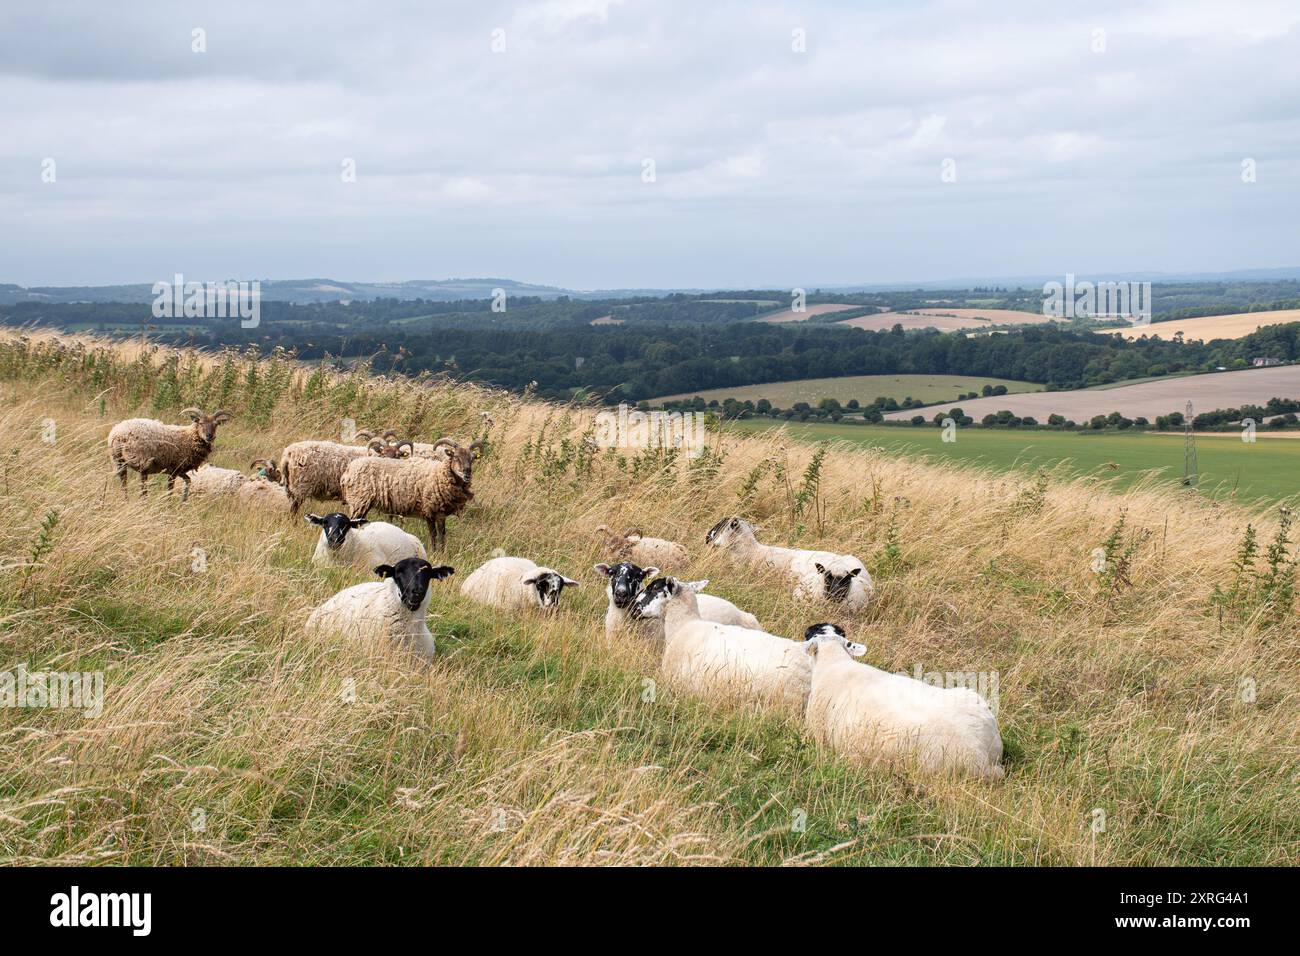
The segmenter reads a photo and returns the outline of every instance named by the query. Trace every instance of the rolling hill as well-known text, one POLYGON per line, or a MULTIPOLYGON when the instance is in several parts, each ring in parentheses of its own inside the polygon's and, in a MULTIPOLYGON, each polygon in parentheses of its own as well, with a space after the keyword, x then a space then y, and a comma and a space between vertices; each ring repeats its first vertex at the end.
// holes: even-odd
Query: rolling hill
POLYGON ((102 714, 46 707, 0 707, 0 825, 6 862, 30 864, 881 864, 1022 865, 1291 864, 1300 833, 1293 755, 1298 649, 1294 608, 1234 587, 1233 559, 1249 523, 1265 543, 1279 533, 1277 511, 1141 487, 1118 494, 1094 482, 966 469, 839 443, 817 450, 779 435, 712 435, 700 458, 621 446, 588 454, 591 409, 549 406, 463 384, 384 380, 238 355, 136 350, 0 332, 0 622, 8 660, 34 671, 100 672, 105 680, 102 714), (395 427, 417 439, 471 435, 488 411, 495 421, 469 510, 449 522, 451 579, 436 584, 429 611, 439 656, 426 666, 390 646, 307 635, 302 626, 312 606, 369 575, 311 565, 316 532, 303 521, 238 510, 222 499, 122 496, 110 474, 103 439, 114 421, 139 414, 173 421, 192 404, 233 410, 217 437, 214 464, 238 468, 301 437, 336 437, 342 422, 395 427), (639 527, 684 543, 692 557, 679 571, 755 613, 773 634, 799 637, 813 621, 841 620, 877 667, 927 676, 982 675, 995 692, 1008 776, 999 784, 928 776, 907 765, 858 765, 812 742, 799 719, 681 694, 658 678, 656 647, 636 637, 606 639, 596 524, 639 527), (785 587, 704 547, 706 529, 733 511, 761 522, 763 540, 855 552, 867 563, 879 596, 862 619, 843 618, 833 606, 795 604, 785 587), (466 601, 456 585, 497 548, 534 558, 582 580, 554 615, 504 614, 466 601), (1123 575, 1096 572, 1095 549, 1125 560, 1123 575), (1103 833, 1090 826, 1099 807, 1110 822, 1103 833))

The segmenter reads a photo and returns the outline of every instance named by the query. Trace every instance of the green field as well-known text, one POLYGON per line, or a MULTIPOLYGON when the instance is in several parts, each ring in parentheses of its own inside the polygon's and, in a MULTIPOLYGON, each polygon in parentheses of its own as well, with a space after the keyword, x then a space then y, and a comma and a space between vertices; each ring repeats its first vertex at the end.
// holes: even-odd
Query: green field
POLYGON ((1005 385, 1009 393, 1040 392, 1043 387, 1037 383, 973 376, 933 375, 869 375, 820 378, 706 390, 667 396, 650 400, 652 405, 699 396, 706 401, 734 398, 739 401, 766 399, 779 408, 788 408, 799 401, 815 404, 823 398, 835 398, 843 404, 852 399, 868 405, 877 397, 893 398, 900 401, 909 396, 927 403, 937 403, 955 400, 963 393, 978 392, 986 385, 1005 385))
MULTIPOLYGON (((838 440, 882 447, 892 452, 1004 469, 1064 466, 1074 473, 1099 477, 1122 488, 1157 469, 1161 478, 1177 483, 1183 475, 1184 443, 1182 436, 999 429, 967 428, 958 431, 955 442, 943 443, 939 427, 929 426, 922 428, 801 423, 781 424, 765 420, 748 420, 729 426, 748 431, 785 426, 793 437, 807 441, 838 440)), ((1264 436, 1249 445, 1234 435, 1196 437, 1201 491, 1219 496, 1232 493, 1245 500, 1278 500, 1300 493, 1300 439, 1264 436)))

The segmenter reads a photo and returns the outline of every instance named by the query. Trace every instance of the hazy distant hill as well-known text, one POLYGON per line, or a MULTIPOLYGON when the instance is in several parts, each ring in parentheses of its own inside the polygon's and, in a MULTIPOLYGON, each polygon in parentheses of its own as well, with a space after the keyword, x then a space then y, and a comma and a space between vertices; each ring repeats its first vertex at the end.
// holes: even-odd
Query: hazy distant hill
MULTIPOLYGON (((604 298, 662 294, 662 290, 621 290, 614 292, 585 292, 498 278, 475 278, 436 280, 410 280, 398 282, 354 282, 325 278, 303 279, 261 279, 261 294, 264 299, 300 303, 391 298, 402 300, 454 301, 469 299, 491 299, 494 289, 501 288, 512 298, 531 296, 550 299, 566 296, 574 298, 604 298)), ((11 284, 0 284, 0 306, 28 302, 72 303, 77 302, 151 302, 154 297, 151 284, 131 284, 106 286, 34 287, 28 288, 11 284)), ((220 281, 215 277, 186 276, 190 281, 220 281)))

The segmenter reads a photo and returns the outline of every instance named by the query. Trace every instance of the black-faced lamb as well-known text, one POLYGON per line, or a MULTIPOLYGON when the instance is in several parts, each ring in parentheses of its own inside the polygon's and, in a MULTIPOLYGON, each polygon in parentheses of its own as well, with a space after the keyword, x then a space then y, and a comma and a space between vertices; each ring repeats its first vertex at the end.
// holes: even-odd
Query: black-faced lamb
POLYGON ((812 736, 833 750, 867 763, 913 761, 924 770, 967 774, 988 779, 1001 779, 1005 773, 1000 765, 1003 747, 995 715, 982 697, 967 687, 938 687, 902 674, 892 673, 852 660, 866 649, 846 641, 842 629, 829 623, 809 627, 805 647, 813 662, 805 722, 812 736))
POLYGON ((558 607, 564 587, 577 587, 580 583, 550 568, 541 566, 526 558, 502 556, 491 559, 471 573, 465 580, 461 588, 462 594, 477 602, 504 609, 517 610, 537 609, 551 611, 558 607))
MULTIPOLYGON (((644 618, 633 620, 630 613, 632 604, 642 591, 646 581, 659 572, 657 567, 642 568, 633 563, 625 561, 614 565, 604 563, 596 564, 593 569, 606 579, 607 609, 605 620, 605 633, 609 638, 622 631, 640 632, 654 639, 663 640, 663 624, 658 618, 644 618)), ((759 621, 751 614, 740 609, 730 602, 717 596, 699 593, 697 589, 697 600, 701 616, 705 620, 753 629, 760 629, 759 621)), ((707 581, 697 582, 700 588, 707 585, 707 581)))
POLYGON ((473 497, 471 487, 473 463, 481 447, 475 442, 467 449, 448 437, 434 443, 438 453, 432 458, 397 459, 373 457, 358 458, 347 465, 340 483, 343 499, 351 517, 366 517, 372 508, 388 514, 422 518, 427 522, 431 552, 446 546, 446 517, 460 513, 473 497))
POLYGON ((208 415, 200 409, 191 407, 181 412, 192 420, 190 425, 169 425, 157 420, 139 418, 122 421, 113 427, 108 437, 110 459, 125 494, 127 489, 127 468, 133 469, 140 474, 141 496, 147 495, 147 479, 149 475, 162 473, 168 475, 169 494, 173 480, 180 479, 185 483, 181 498, 187 500, 191 481, 188 473, 202 466, 211 453, 219 425, 231 419, 231 414, 222 408, 208 415))
POLYGON ((736 560, 753 567, 766 567, 780 574, 792 584, 794 597, 808 600, 823 599, 836 603, 849 610, 861 610, 869 604, 874 592, 874 585, 860 558, 831 552, 788 548, 761 544, 756 538, 752 525, 738 516, 732 516, 717 522, 706 535, 706 544, 725 550, 736 560))
POLYGON ((694 583, 681 582, 670 576, 655 581, 632 603, 632 618, 659 617, 664 623, 664 648, 661 664, 662 676, 672 685, 692 694, 733 699, 802 712, 810 687, 811 661, 802 644, 759 630, 707 621, 701 617, 694 583))
POLYGON ((342 590, 316 608, 309 617, 306 626, 307 630, 336 634, 348 639, 386 639, 427 659, 432 659, 436 650, 436 642, 427 625, 427 610, 430 598, 430 582, 452 576, 454 569, 447 566, 434 566, 422 558, 406 558, 393 565, 384 564, 373 569, 381 580, 356 585, 342 590))
POLYGON ((350 517, 337 511, 323 516, 308 514, 305 520, 321 529, 316 548, 312 559, 315 564, 327 566, 354 566, 370 569, 382 564, 395 565, 408 557, 427 558, 425 548, 417 537, 390 523, 350 517))

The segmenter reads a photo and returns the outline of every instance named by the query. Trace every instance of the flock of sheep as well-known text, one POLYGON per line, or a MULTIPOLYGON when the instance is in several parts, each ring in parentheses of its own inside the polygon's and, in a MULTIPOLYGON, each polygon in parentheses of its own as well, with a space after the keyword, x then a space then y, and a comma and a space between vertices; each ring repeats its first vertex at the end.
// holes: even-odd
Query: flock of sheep
MULTIPOLYGON (((799 642, 766 632, 754 616, 721 597, 702 593, 708 581, 685 581, 661 571, 680 570, 691 555, 681 544, 631 531, 620 535, 600 526, 611 561, 593 566, 607 586, 606 635, 641 633, 662 647, 661 674, 672 686, 695 695, 736 699, 800 713, 811 735, 833 749, 866 762, 912 760, 925 769, 1001 779, 1002 742, 994 714, 982 697, 966 687, 944 688, 854 661, 867 651, 835 624, 814 624, 799 642)), ((432 565, 422 540, 391 523, 366 520, 370 510, 426 520, 431 551, 446 548, 446 517, 460 513, 472 498, 472 466, 484 447, 478 440, 465 447, 448 437, 429 444, 358 432, 362 445, 315 440, 295 442, 284 449, 278 463, 258 458, 253 476, 206 464, 218 427, 230 414, 189 408, 190 425, 176 426, 148 419, 121 421, 108 435, 110 458, 125 491, 128 467, 140 473, 142 495, 150 474, 166 473, 170 489, 183 480, 184 494, 225 495, 295 515, 306 499, 343 500, 346 511, 305 517, 321 530, 312 562, 371 571, 380 578, 343 589, 312 611, 306 628, 352 639, 384 637, 429 659, 437 648, 426 621, 432 583, 455 574, 453 567, 432 565)), ((733 515, 711 527, 704 541, 743 565, 785 585, 794 600, 829 603, 847 612, 861 611, 872 600, 873 582, 863 563, 855 556, 762 544, 748 521, 733 515)), ((508 612, 554 611, 566 587, 580 586, 578 581, 523 557, 500 555, 489 560, 466 577, 460 592, 474 601, 508 612)))

